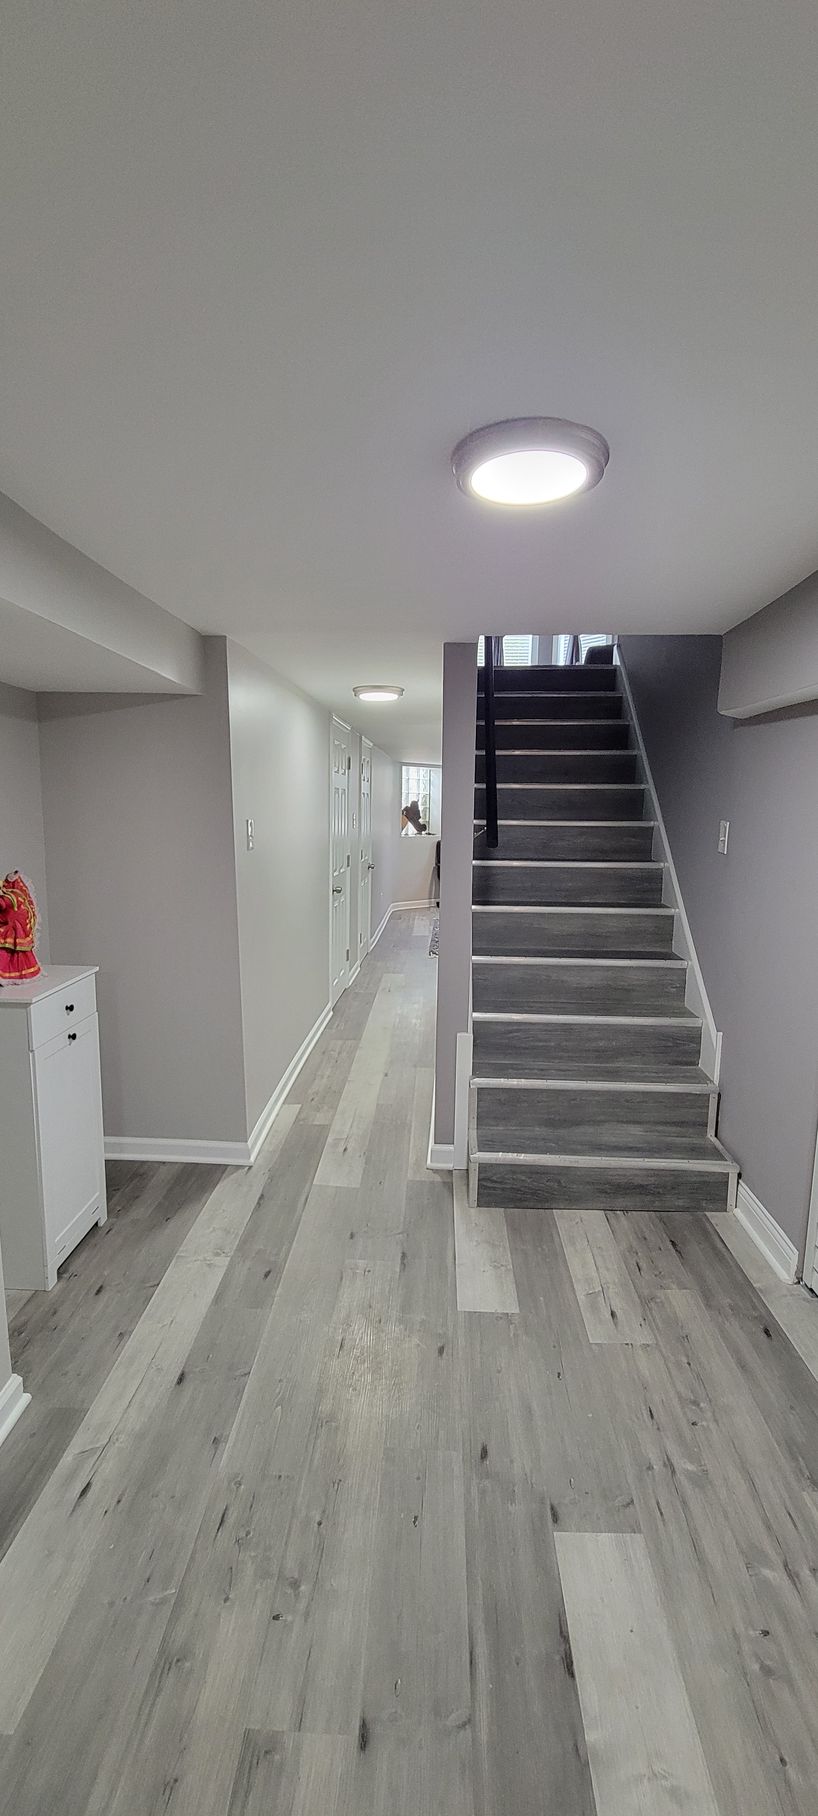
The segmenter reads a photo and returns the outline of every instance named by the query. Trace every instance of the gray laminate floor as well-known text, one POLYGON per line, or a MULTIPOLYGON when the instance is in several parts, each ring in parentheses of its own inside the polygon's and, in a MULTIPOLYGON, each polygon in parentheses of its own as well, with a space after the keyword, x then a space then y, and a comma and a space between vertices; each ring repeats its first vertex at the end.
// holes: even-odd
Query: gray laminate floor
POLYGON ((803 1332, 814 1307, 754 1288, 706 1216, 477 1210, 424 1167, 430 1108, 435 962, 428 957, 429 916, 395 916, 304 1070, 251 1172, 120 1166, 112 1174, 112 1220, 77 1251, 55 1291, 13 1305, 13 1353, 35 1398, 0 1454, 0 1807, 20 1816, 535 1816, 815 1816, 818 1791, 818 1387, 776 1316, 803 1332))

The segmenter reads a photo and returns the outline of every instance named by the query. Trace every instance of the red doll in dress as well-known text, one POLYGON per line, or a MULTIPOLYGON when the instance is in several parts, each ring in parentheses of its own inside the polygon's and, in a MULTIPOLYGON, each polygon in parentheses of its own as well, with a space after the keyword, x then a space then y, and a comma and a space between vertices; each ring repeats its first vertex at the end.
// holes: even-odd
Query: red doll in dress
POLYGON ((37 921, 37 907, 32 892, 20 874, 13 871, 0 882, 0 981, 26 981, 39 975, 41 969, 35 955, 34 946, 37 921))

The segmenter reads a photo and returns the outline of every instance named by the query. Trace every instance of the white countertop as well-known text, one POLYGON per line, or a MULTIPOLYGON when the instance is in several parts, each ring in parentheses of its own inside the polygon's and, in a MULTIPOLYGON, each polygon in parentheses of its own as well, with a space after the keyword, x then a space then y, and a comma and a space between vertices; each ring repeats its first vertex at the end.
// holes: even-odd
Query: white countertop
POLYGON ((39 976, 19 983, 14 983, 4 979, 0 980, 0 1008, 11 1005, 26 1008, 52 993, 70 986, 84 978, 95 974, 99 968, 92 965, 79 966, 43 966, 39 976))

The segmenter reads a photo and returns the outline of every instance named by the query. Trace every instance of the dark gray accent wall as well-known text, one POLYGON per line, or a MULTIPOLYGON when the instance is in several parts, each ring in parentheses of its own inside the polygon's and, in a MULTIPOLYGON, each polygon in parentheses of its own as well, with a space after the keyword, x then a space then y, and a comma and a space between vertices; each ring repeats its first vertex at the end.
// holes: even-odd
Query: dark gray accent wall
POLYGON ((745 1182, 795 1244, 802 1243, 806 1226, 818 1113, 818 709, 812 705, 746 721, 729 720, 718 713, 721 637, 624 637, 620 643, 698 955, 718 1028, 723 1032, 721 1138, 740 1165, 745 1182), (719 820, 731 821, 727 857, 717 853, 719 820))

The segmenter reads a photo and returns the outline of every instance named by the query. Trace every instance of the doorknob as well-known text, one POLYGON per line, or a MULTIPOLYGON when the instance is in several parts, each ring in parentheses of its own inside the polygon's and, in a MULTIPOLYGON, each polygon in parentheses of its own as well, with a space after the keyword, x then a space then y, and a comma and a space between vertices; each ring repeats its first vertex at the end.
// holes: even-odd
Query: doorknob
POLYGON ((333 885, 332 893, 335 895, 339 895, 343 894, 343 887, 338 885, 333 885))
POLYGON ((368 870, 373 871, 375 867, 375 864, 371 861, 368 865, 368 870))

